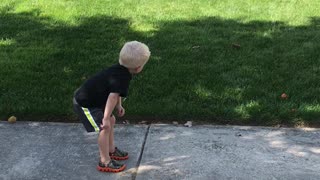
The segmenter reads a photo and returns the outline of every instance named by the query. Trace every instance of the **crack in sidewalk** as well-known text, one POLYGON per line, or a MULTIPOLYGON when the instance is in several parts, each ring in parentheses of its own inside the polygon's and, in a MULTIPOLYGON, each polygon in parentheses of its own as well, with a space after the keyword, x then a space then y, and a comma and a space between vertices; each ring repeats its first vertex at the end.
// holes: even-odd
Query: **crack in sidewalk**
POLYGON ((142 145, 140 153, 137 164, 136 164, 134 172, 132 174, 132 180, 135 180, 137 175, 138 171, 140 165, 144 150, 146 142, 149 132, 149 130, 151 126, 151 124, 149 124, 147 128, 147 130, 145 134, 144 140, 142 145))

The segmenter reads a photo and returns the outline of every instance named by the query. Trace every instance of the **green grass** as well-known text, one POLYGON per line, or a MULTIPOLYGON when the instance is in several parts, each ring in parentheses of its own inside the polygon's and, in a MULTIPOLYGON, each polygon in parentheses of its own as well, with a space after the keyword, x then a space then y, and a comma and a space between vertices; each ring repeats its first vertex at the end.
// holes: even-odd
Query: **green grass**
POLYGON ((138 40, 149 45, 152 56, 143 73, 135 77, 131 85, 128 99, 124 104, 128 117, 187 120, 185 119, 205 120, 216 123, 270 125, 281 124, 319 124, 320 110, 320 0, 308 0, 230 0, 226 1, 196 0, 140 0, 134 1, 88 0, 2 0, 0 6, 0 118, 5 118, 11 115, 15 115, 22 119, 42 120, 62 117, 66 119, 72 119, 72 93, 86 78, 105 67, 117 62, 119 52, 125 41, 138 40), (287 93, 290 97, 286 101, 280 98, 282 93, 287 93), (240 48, 233 47, 232 44, 240 44, 240 48))

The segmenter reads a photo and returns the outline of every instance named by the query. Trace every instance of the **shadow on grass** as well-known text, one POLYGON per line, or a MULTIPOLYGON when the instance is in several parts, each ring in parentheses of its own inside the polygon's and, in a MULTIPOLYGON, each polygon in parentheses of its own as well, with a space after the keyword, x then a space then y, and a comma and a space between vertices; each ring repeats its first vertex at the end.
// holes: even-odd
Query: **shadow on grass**
POLYGON ((41 15, 41 10, 37 9, 27 13, 10 13, 10 8, 1 10, 0 18, 0 56, 0 85, 0 112, 3 117, 13 114, 23 116, 37 117, 41 116, 58 117, 72 115, 71 98, 74 90, 90 75, 117 61, 119 51, 124 42, 130 40, 139 40, 149 45, 152 52, 152 58, 142 75, 137 76, 130 90, 130 97, 126 103, 129 115, 159 119, 190 119, 209 120, 216 123, 272 125, 276 124, 317 123, 320 115, 319 94, 320 55, 318 51, 320 44, 319 18, 312 18, 309 25, 301 26, 291 26, 281 22, 252 22, 244 23, 238 20, 230 20, 213 17, 187 21, 160 22, 155 32, 138 32, 130 28, 130 21, 123 19, 103 16, 93 17, 78 17, 77 24, 67 24, 41 15), (279 97, 284 92, 290 97, 284 101, 279 97))
POLYGON ((86 78, 96 72, 116 62, 121 46, 130 36, 135 37, 139 37, 140 35, 131 31, 128 26, 129 22, 127 20, 108 17, 93 17, 89 18, 79 17, 79 25, 70 25, 57 21, 53 19, 40 17, 41 11, 36 9, 32 12, 15 14, 9 13, 0 15, 0 25, 5 28, 0 29, 0 61, 1 67, 0 74, 1 78, 0 99, 1 99, 0 110, 2 116, 12 115, 29 116, 59 116, 69 115, 72 113, 71 106, 71 100, 73 92, 86 78))
POLYGON ((164 22, 159 26, 159 30, 152 39, 153 55, 158 55, 160 60, 153 62, 151 66, 156 66, 152 70, 156 71, 150 80, 146 77, 141 84, 147 80, 152 81, 146 84, 145 90, 153 93, 153 99, 144 98, 146 108, 158 105, 157 110, 161 109, 162 117, 169 116, 193 119, 205 119, 223 123, 272 125, 277 124, 290 124, 303 123, 307 124, 318 123, 320 114, 319 97, 315 95, 320 93, 319 84, 320 76, 320 54, 317 50, 320 46, 320 18, 311 18, 309 26, 290 26, 281 22, 252 22, 244 23, 234 20, 229 20, 213 17, 191 21, 164 22), (290 97, 287 99, 280 99, 281 93, 285 93, 290 97), (155 77, 161 73, 161 78, 155 77))

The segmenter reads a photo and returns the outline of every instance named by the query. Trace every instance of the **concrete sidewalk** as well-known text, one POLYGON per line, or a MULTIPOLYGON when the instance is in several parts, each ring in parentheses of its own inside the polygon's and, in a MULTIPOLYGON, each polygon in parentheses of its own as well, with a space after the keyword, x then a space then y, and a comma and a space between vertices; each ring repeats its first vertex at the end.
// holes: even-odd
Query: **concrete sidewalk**
POLYGON ((115 134, 117 146, 129 151, 131 157, 126 161, 127 167, 126 171, 117 174, 101 173, 96 170, 98 158, 97 133, 86 133, 81 124, 22 122, 11 124, 0 122, 0 180, 15 179, 89 179, 135 179, 139 180, 160 179, 243 179, 247 180, 268 179, 301 179, 305 180, 309 179, 320 180, 320 129, 292 129, 232 126, 194 126, 190 128, 170 125, 116 125, 115 134))

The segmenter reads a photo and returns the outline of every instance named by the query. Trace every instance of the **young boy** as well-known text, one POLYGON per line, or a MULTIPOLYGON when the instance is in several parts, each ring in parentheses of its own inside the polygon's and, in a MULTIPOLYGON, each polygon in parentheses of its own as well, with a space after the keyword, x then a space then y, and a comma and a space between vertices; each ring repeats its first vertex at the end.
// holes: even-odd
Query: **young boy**
POLYGON ((130 81, 132 78, 132 74, 136 74, 140 73, 147 62, 149 60, 150 54, 149 48, 144 44, 136 41, 132 41, 126 43, 120 51, 119 64, 116 64, 96 74, 92 77, 85 81, 83 85, 76 91, 73 100, 73 104, 74 110, 83 124, 87 132, 99 132, 98 141, 100 157, 100 161, 97 167, 98 171, 109 172, 119 172, 124 170, 126 166, 115 160, 125 160, 129 158, 128 153, 117 148, 114 143, 114 125, 116 120, 114 115, 112 113, 114 109, 116 109, 119 117, 124 116, 125 110, 121 105, 122 98, 127 96, 130 81))

